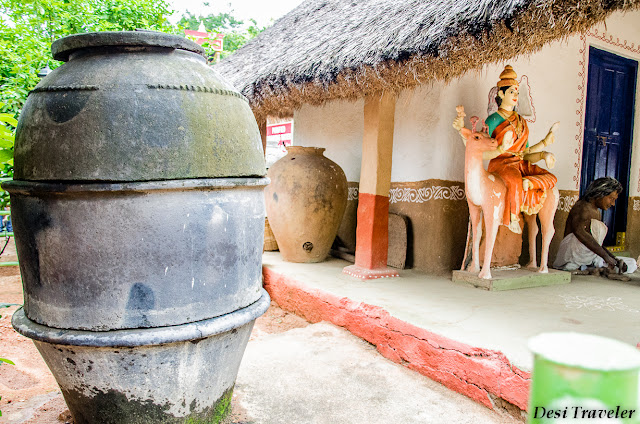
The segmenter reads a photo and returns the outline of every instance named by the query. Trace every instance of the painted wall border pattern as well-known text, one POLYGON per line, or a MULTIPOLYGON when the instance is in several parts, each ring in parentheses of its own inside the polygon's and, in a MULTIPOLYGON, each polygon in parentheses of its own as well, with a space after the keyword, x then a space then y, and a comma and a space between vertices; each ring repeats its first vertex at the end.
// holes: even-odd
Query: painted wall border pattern
POLYGON ((568 213, 577 201, 579 197, 578 195, 573 195, 563 196, 561 195, 559 199, 557 210, 560 210, 568 213))
POLYGON ((575 189, 579 191, 580 183, 580 177, 582 156, 583 134, 584 111, 586 92, 586 76, 587 46, 586 35, 589 32, 580 35, 582 46, 579 51, 582 55, 582 59, 578 62, 580 68, 578 74, 579 81, 578 90, 578 97, 576 101, 578 108, 576 112, 577 117, 576 126, 577 133, 575 137, 577 146, 574 152, 576 155, 576 159, 574 163, 575 173, 573 180, 575 183, 575 189))
MULTIPOLYGON (((577 147, 574 151, 576 154, 576 162, 573 164, 577 174, 573 178, 576 189, 579 189, 582 155, 584 117, 586 96, 587 54, 588 49, 587 36, 613 46, 621 48, 635 54, 640 55, 640 44, 631 43, 627 40, 620 40, 620 38, 612 35, 607 35, 606 31, 600 31, 596 29, 586 31, 579 36, 582 42, 582 46, 579 51, 582 55, 582 59, 578 62, 579 67, 578 78, 579 76, 578 95, 576 100, 577 106, 576 114, 577 116, 576 127, 577 133, 575 137, 577 145, 577 147)), ((638 181, 638 190, 640 193, 640 175, 638 181)))
MULTIPOLYGON (((416 189, 412 188, 396 188, 390 189, 389 200, 390 204, 403 202, 412 203, 423 203, 432 200, 466 200, 464 189, 457 185, 449 187, 443 186, 437 186, 425 187, 416 189)), ((354 201, 358 200, 359 194, 359 187, 348 187, 348 201, 354 201)))
POLYGON ((390 190, 390 204, 401 202, 414 203, 423 203, 432 200, 466 200, 464 189, 456 185, 451 187, 439 186, 424 187, 419 189, 407 188, 394 188, 390 190))

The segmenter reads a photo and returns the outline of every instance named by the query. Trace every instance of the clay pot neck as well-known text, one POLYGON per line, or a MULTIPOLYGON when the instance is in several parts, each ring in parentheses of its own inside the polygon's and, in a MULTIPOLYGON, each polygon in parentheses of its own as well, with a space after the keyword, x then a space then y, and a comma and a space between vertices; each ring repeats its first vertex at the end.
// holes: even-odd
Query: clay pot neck
POLYGON ((323 148, 314 147, 294 146, 287 146, 286 148, 288 154, 295 155, 303 154, 316 155, 322 156, 324 151, 327 149, 323 148))

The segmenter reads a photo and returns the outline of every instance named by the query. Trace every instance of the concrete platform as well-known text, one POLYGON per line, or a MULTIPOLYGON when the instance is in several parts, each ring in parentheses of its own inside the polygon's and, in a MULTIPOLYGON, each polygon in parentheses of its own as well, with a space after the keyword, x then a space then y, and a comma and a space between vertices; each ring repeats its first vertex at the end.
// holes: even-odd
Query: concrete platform
POLYGON ((467 284, 477 288, 493 291, 510 290, 536 287, 570 283, 571 279, 571 273, 552 269, 547 273, 542 274, 525 268, 511 270, 491 270, 492 279, 485 279, 478 277, 477 273, 457 270, 452 272, 452 281, 458 283, 467 284))
POLYGON ((640 342, 638 327, 640 310, 640 274, 633 274, 630 282, 613 281, 593 276, 573 276, 571 283, 516 290, 487 291, 451 282, 451 275, 435 276, 412 270, 400 270, 400 278, 360 281, 341 272, 350 262, 332 258, 319 264, 297 264, 283 262, 278 252, 268 252, 263 255, 265 287, 280 306, 313 322, 328 321, 343 327, 372 344, 386 357, 468 396, 489 408, 499 408, 512 405, 526 411, 533 358, 527 348, 527 339, 540 333, 551 331, 571 331, 595 334, 620 340, 634 346, 640 342))
POLYGON ((241 364, 233 396, 247 412, 241 423, 287 424, 298 423, 321 424, 387 424, 391 423, 470 424, 516 424, 520 422, 505 413, 496 413, 420 375, 381 357, 370 344, 331 324, 323 322, 277 334, 265 334, 249 342, 241 364))

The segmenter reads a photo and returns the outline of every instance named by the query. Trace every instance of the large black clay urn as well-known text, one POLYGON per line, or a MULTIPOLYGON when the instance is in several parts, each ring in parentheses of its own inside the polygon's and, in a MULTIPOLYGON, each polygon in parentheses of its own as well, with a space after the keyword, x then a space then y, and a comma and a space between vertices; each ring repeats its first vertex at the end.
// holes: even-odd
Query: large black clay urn
POLYGON ((13 324, 18 332, 32 338, 59 383, 76 423, 150 423, 217 422, 225 415, 242 355, 254 322, 269 306, 269 298, 261 284, 261 257, 263 241, 265 168, 259 130, 246 99, 209 67, 200 46, 178 36, 146 31, 79 34, 57 40, 52 47, 53 58, 67 62, 43 79, 29 95, 18 124, 15 147, 15 180, 2 185, 11 195, 12 217, 24 288, 24 308, 14 314, 13 324))

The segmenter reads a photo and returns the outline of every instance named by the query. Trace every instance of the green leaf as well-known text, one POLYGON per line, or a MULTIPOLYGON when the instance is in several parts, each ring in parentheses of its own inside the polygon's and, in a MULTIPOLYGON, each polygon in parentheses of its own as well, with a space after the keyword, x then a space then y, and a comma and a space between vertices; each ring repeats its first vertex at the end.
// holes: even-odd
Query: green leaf
POLYGON ((3 122, 9 123, 11 125, 15 127, 17 126, 17 121, 13 116, 13 115, 6 113, 0 113, 0 121, 3 122))
POLYGON ((11 365, 15 365, 13 361, 4 358, 0 358, 0 363, 3 362, 11 365))
POLYGON ((8 162, 9 160, 13 160, 13 151, 8 149, 0 149, 0 163, 8 162))
POLYGON ((7 138, 13 138, 13 132, 8 129, 7 127, 0 125, 0 137, 7 138))

